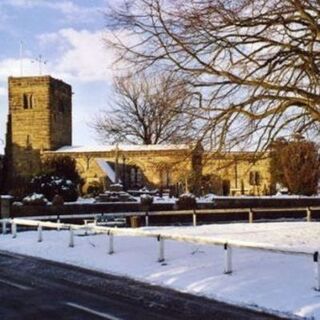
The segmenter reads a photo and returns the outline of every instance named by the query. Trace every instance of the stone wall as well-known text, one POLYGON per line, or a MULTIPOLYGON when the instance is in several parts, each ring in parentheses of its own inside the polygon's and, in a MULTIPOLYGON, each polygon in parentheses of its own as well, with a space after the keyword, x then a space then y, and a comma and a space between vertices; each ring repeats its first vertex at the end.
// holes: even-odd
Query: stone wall
POLYGON ((60 81, 51 78, 50 95, 50 115, 51 119, 50 124, 50 146, 49 150, 54 150, 59 148, 65 145, 72 145, 72 90, 70 86, 60 81))
MULTIPOLYGON (((202 159, 202 175, 213 175, 217 177, 221 185, 214 193, 224 195, 238 195, 242 194, 251 195, 262 195, 269 194, 271 186, 270 158, 266 156, 256 159, 256 155, 250 152, 244 153, 231 152, 223 155, 208 152, 204 152, 202 159), (228 183, 228 189, 225 193, 223 183, 228 183)), ((139 168, 143 174, 143 185, 157 188, 180 184, 183 190, 186 188, 187 179, 191 174, 194 169, 192 164, 194 160, 193 152, 191 148, 171 150, 162 150, 160 147, 159 150, 121 151, 118 153, 120 170, 123 166, 123 160, 126 166, 135 166, 139 168)), ((116 155, 115 151, 96 152, 92 151, 82 152, 67 152, 60 150, 52 152, 50 151, 43 153, 43 159, 57 155, 66 156, 70 156, 76 160, 79 172, 86 182, 82 191, 86 192, 89 186, 95 182, 100 183, 106 180, 106 174, 101 169, 97 163, 97 159, 102 159, 111 163, 115 162, 116 155)))
POLYGON ((221 183, 229 183, 229 192, 225 195, 239 195, 243 194, 250 195, 264 195, 270 193, 271 185, 270 156, 266 155, 258 155, 248 152, 232 152, 223 155, 219 155, 212 153, 207 153, 203 165, 203 175, 216 175, 221 178, 221 183))
MULTIPOLYGON (((143 175, 141 184, 154 187, 160 187, 161 185, 164 187, 184 181, 191 171, 191 154, 192 150, 188 149, 183 150, 134 151, 119 152, 119 167, 123 168, 123 161, 125 161, 125 166, 135 166, 139 168, 143 175)), ((54 152, 44 152, 42 156, 44 159, 59 155, 62 156, 69 156, 75 159, 77 163, 77 167, 79 172, 86 182, 83 191, 85 192, 91 183, 104 181, 106 176, 97 163, 97 159, 102 159, 111 163, 115 163, 116 155, 115 151, 97 152, 86 152, 78 153, 58 151, 54 152)), ((120 179, 123 177, 120 173, 120 179)))
MULTIPOLYGON (((231 197, 227 198, 217 198, 214 203, 205 203, 197 204, 197 209, 208 209, 257 208, 266 208, 258 213, 254 213, 254 219, 266 219, 295 218, 304 219, 306 216, 306 211, 295 211, 294 208, 306 208, 312 206, 320 208, 320 198, 305 197, 299 198, 270 198, 266 197, 248 198, 240 198, 231 197), (278 212, 270 212, 267 208, 292 208, 292 211, 278 212)), ((86 204, 70 204, 65 205, 59 212, 61 214, 75 215, 84 214, 113 214, 119 212, 125 212, 134 214, 136 212, 144 212, 139 203, 108 203, 86 204)), ((12 206, 11 217, 40 216, 56 215, 57 211, 50 205, 46 206, 12 206)), ((202 214, 198 217, 199 222, 228 221, 236 221, 241 220, 248 221, 248 212, 242 212, 214 213, 212 210, 212 213, 202 214)), ((173 214, 160 217, 151 217, 153 223, 186 222, 191 223, 192 219, 191 215, 182 216, 173 214)), ((175 209, 174 204, 167 203, 154 203, 149 211, 170 211, 175 209)), ((312 210, 312 219, 320 219, 320 209, 312 210)))
POLYGON ((71 86, 70 86, 59 80, 54 79, 49 76, 41 76, 37 77, 9 77, 9 106, 8 127, 11 131, 7 133, 7 144, 6 149, 12 180, 16 176, 29 176, 39 171, 40 165, 40 152, 43 150, 53 150, 65 144, 71 144, 71 133, 72 129, 71 124, 71 86))
MULTIPOLYGON (((102 184, 106 188, 110 182, 106 177, 106 174, 97 163, 98 158, 112 163, 116 162, 116 151, 97 152, 93 151, 81 152, 73 152, 55 151, 60 147, 72 144, 72 90, 70 85, 49 76, 40 76, 38 77, 9 77, 9 107, 5 170, 11 177, 5 181, 14 181, 17 176, 29 177, 37 173, 41 166, 41 161, 57 155, 70 156, 76 160, 79 172, 86 182, 83 191, 85 192, 90 185, 96 182, 102 184)), ((205 175, 216 176, 221 184, 220 188, 216 193, 229 195, 250 194, 259 195, 268 193, 270 189, 270 171, 269 158, 261 159, 255 159, 255 155, 251 153, 228 153, 224 155, 204 152, 201 145, 183 147, 161 148, 141 148, 117 151, 119 167, 128 169, 125 174, 119 177, 129 178, 131 169, 138 168, 142 176, 140 186, 160 187, 179 186, 183 190, 188 189, 188 179, 193 171, 205 175)), ((200 189, 200 181, 193 181, 197 185, 200 189)))

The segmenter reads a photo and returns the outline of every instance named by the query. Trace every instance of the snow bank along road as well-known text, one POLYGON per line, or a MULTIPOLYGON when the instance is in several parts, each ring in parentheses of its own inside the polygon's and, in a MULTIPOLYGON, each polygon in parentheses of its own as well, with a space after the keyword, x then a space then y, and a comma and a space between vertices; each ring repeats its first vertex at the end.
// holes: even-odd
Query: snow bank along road
POLYGON ((22 319, 27 320, 44 319, 48 320, 53 319, 86 319, 133 320, 137 319, 141 320, 198 319, 240 319, 275 319, 275 317, 242 309, 213 301, 154 286, 149 286, 140 282, 87 270, 54 262, 4 252, 0 252, 0 319, 22 319))
POLYGON ((319 279, 320 265, 313 262, 313 254, 319 251, 320 222, 282 222, 280 223, 244 223, 205 225, 196 227, 167 227, 134 229, 140 231, 114 229, 115 237, 104 234, 91 234, 84 236, 85 230, 74 230, 74 247, 69 247, 72 231, 43 231, 43 242, 37 242, 39 233, 34 231, 19 232, 14 240, 10 234, 0 236, 0 249, 74 265, 89 269, 128 277, 154 285, 158 285, 235 305, 262 310, 279 315, 286 315, 290 318, 309 319, 320 319, 320 292, 313 289, 319 284, 314 279, 319 279), (232 274, 224 274, 225 256, 221 245, 227 242, 232 251, 232 274), (179 238, 193 237, 212 240, 199 243, 189 243, 173 240, 179 238), (292 255, 256 250, 258 247, 275 248, 278 253, 281 247, 283 252, 291 251, 292 255), (165 262, 158 263, 160 254, 163 243, 165 250, 165 262), (110 243, 114 243, 114 254, 110 254, 110 243), (248 245, 241 248, 235 246, 235 242, 248 245), (145 237, 145 232, 152 233, 153 237, 145 237), (156 240, 159 234, 164 243, 156 240), (305 253, 298 256, 296 251, 305 253), (219 241, 219 246, 211 245, 219 241), (128 236, 127 232, 136 234, 128 236))

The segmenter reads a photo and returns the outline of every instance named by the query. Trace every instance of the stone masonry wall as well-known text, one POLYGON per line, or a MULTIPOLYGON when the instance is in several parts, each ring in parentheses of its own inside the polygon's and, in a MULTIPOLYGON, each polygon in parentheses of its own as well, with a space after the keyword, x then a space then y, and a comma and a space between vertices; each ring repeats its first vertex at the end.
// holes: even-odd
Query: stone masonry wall
POLYGON ((56 80, 48 76, 41 76, 37 77, 21 77, 17 78, 13 77, 9 77, 9 117, 11 133, 8 135, 10 139, 7 144, 10 166, 12 170, 12 176, 28 176, 32 175, 38 171, 40 167, 40 152, 43 150, 52 150, 66 144, 71 144, 71 87, 60 80, 56 80), (58 109, 63 104, 63 110, 58 109))
MULTIPOLYGON (((202 172, 205 175, 217 175, 221 181, 225 180, 229 182, 230 186, 227 194, 234 195, 239 195, 243 193, 249 195, 261 195, 269 193, 271 180, 270 165, 269 167, 270 158, 259 159, 254 161, 254 155, 250 153, 230 153, 223 156, 218 156, 205 152, 202 163, 203 167, 202 172), (251 184, 250 177, 250 172, 259 172, 259 179, 258 184, 251 184)), ((159 150, 157 151, 132 151, 120 152, 119 159, 119 165, 121 168, 124 156, 126 165, 134 165, 140 168, 143 173, 145 180, 145 185, 155 187, 166 186, 166 173, 169 172, 169 184, 185 183, 192 170, 191 150, 159 150)), ((115 152, 85 152, 81 153, 73 152, 49 152, 43 153, 43 158, 60 155, 69 156, 75 159, 77 163, 77 167, 79 172, 86 182, 82 191, 86 192, 89 185, 95 181, 100 182, 104 179, 105 173, 101 170, 97 164, 97 159, 101 159, 111 162, 115 162, 115 152)), ((222 195, 222 191, 216 193, 222 195)))

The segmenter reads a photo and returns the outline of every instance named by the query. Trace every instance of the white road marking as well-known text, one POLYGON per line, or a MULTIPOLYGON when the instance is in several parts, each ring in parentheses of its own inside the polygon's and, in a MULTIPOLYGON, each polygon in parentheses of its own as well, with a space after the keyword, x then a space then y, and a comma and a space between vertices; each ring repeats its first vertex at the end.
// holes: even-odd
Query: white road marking
POLYGON ((17 284, 17 283, 2 279, 0 279, 0 283, 3 283, 10 286, 23 290, 31 290, 32 288, 19 284, 17 284))
POLYGON ((69 302, 64 303, 69 306, 86 312, 100 317, 105 319, 112 320, 123 320, 110 314, 97 311, 86 307, 75 303, 69 302))

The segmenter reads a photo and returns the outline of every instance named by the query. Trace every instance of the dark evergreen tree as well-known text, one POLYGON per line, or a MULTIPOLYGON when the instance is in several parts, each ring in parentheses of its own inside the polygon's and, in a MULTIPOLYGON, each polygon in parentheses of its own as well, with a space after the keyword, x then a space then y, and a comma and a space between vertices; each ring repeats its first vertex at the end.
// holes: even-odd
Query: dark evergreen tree
POLYGON ((318 148, 314 142, 306 140, 303 137, 295 135, 291 140, 279 139, 272 144, 271 151, 271 166, 272 180, 273 184, 279 183, 288 188, 289 192, 293 194, 310 195, 315 194, 317 191, 319 176, 320 175, 319 168, 319 161, 318 148))
POLYGON ((58 156, 47 160, 43 162, 42 169, 40 173, 32 178, 30 182, 30 190, 37 193, 44 194, 47 199, 51 201, 56 194, 61 195, 65 201, 76 201, 78 197, 78 189, 82 182, 82 180, 76 168, 76 161, 68 156, 58 156))

